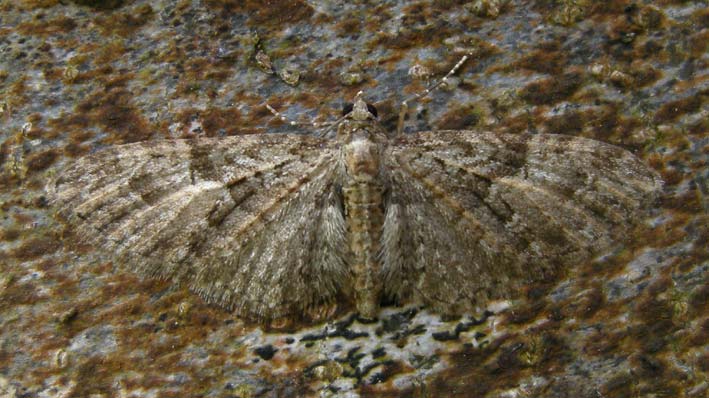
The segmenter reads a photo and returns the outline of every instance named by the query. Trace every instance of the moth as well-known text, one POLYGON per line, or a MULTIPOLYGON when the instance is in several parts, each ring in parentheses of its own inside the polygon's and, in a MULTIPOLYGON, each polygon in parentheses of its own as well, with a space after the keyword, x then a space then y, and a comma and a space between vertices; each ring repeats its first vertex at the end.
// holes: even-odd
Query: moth
POLYGON ((391 135, 377 122, 376 111, 359 95, 337 125, 335 139, 299 134, 273 134, 152 141, 111 147, 77 160, 46 187, 57 212, 74 230, 79 240, 93 243, 137 273, 186 285, 205 299, 248 318, 265 321, 297 317, 327 318, 335 307, 353 306, 363 319, 375 319, 382 301, 421 303, 444 313, 460 313, 474 309, 486 300, 510 296, 527 283, 554 275, 559 270, 580 263, 619 239, 649 208, 661 187, 661 179, 639 159, 619 147, 580 137, 540 134, 501 134, 477 131, 438 131, 391 135))

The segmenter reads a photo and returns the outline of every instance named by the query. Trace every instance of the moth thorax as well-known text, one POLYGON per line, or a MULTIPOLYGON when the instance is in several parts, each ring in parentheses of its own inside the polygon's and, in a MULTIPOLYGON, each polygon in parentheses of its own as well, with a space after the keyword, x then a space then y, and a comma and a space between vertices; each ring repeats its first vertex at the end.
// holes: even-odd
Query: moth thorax
POLYGON ((347 175, 356 181, 372 181, 378 176, 380 168, 379 149, 378 144, 367 138, 357 138, 344 145, 344 157, 347 175))

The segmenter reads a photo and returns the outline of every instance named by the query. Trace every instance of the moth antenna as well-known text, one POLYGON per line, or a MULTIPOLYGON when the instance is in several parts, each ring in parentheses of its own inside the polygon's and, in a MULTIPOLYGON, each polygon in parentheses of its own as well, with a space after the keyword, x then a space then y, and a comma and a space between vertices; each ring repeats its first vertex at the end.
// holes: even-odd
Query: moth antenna
POLYGON ((469 58, 468 53, 462 57, 444 77, 434 84, 427 88, 423 91, 405 99, 400 105, 399 117, 397 127, 397 135, 403 134, 403 129, 404 119, 408 109, 408 103, 417 100, 426 96, 448 81, 449 78, 456 73, 469 58))
POLYGON ((265 105, 270 112, 275 116, 279 118, 282 122, 286 123, 291 126, 300 127, 312 127, 316 129, 320 129, 322 128, 331 126, 333 124, 332 122, 320 123, 314 121, 304 122, 296 121, 289 119, 285 116, 276 110, 267 103, 265 105))

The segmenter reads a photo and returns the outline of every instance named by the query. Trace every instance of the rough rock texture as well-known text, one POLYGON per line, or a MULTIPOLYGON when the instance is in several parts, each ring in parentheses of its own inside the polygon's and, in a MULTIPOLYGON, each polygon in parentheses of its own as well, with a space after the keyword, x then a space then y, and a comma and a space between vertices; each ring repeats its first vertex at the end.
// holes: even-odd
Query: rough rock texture
POLYGON ((707 396, 708 333, 709 201, 707 78, 709 15, 705 2, 668 0, 600 2, 555 0, 515 1, 339 3, 329 2, 157 1, 68 2, 29 0, 0 2, 0 288, 0 396, 151 397, 405 396, 558 397, 707 396), (583 262, 555 280, 522 286, 518 300, 488 303, 469 315, 455 319, 427 309, 388 307, 376 323, 364 324, 348 315, 321 325, 290 325, 290 331, 265 331, 169 282, 139 277, 90 244, 66 245, 71 230, 62 230, 43 195, 45 184, 78 158, 108 146, 167 138, 225 136, 262 133, 309 133, 280 122, 263 106, 266 101, 291 119, 324 121, 337 119, 342 104, 360 90, 377 106, 384 128, 395 131, 398 104, 444 74, 466 53, 473 56, 444 89, 411 106, 405 131, 461 129, 510 134, 550 133, 595 139, 630 151, 661 176, 665 188, 652 215, 599 257, 583 262))

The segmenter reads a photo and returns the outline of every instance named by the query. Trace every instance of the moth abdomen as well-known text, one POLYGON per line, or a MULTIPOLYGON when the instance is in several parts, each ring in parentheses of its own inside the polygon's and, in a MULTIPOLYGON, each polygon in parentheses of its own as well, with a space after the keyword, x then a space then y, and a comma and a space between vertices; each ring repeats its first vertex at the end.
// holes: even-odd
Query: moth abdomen
POLYGON ((381 249, 381 239, 384 220, 383 203, 383 186, 375 182, 356 182, 343 188, 347 230, 351 257, 351 268, 354 278, 354 287, 356 306, 361 316, 365 318, 375 318, 379 306, 380 294, 382 287, 379 281, 380 266, 379 253, 381 249))

